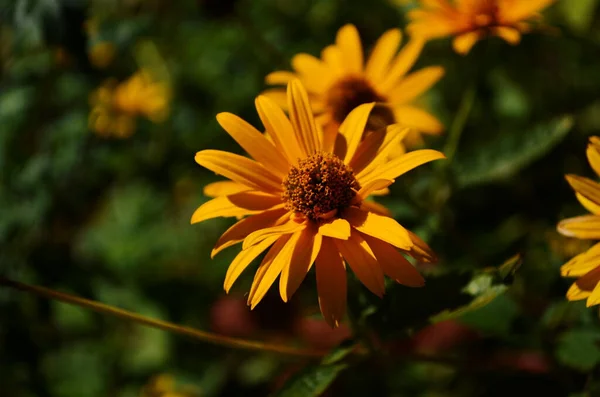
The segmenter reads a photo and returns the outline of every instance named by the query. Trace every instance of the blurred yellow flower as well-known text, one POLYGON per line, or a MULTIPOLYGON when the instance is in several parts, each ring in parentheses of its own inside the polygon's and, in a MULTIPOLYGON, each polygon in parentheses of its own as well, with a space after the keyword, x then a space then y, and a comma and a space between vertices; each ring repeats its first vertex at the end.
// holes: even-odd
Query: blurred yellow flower
POLYGON ((91 64, 97 68, 104 68, 108 66, 114 59, 116 54, 116 49, 113 43, 106 41, 99 41, 91 46, 88 53, 88 56, 91 64))
POLYGON ((556 0, 420 0, 421 8, 410 11, 408 15, 411 21, 407 29, 412 37, 418 37, 428 40, 452 35, 456 36, 453 41, 454 50, 461 54, 466 54, 478 40, 491 35, 500 37, 509 43, 515 45, 520 42, 521 34, 531 31, 531 22, 540 18, 540 12, 556 0))
MULTIPOLYGON (((583 239, 600 240, 600 184, 587 178, 574 175, 567 175, 566 179, 575 191, 578 200, 591 214, 563 220, 557 226, 558 231, 565 236, 583 239)), ((585 252, 578 255, 561 267, 561 274, 565 277, 577 277, 578 279, 567 292, 567 299, 572 300, 587 299, 587 306, 600 304, 600 243, 597 243, 585 252)), ((600 137, 591 137, 586 152, 588 160, 595 173, 600 176, 600 137)))
POLYGON ((160 123, 168 117, 171 94, 169 83, 162 81, 156 81, 148 71, 141 70, 122 83, 116 84, 114 80, 109 80, 92 93, 90 100, 92 107, 89 119, 90 128, 94 130, 98 135, 125 138, 131 136, 135 130, 135 118, 142 115, 155 123, 160 123))
MULTIPOLYGON (((363 58, 363 49, 357 29, 349 23, 338 31, 335 44, 327 46, 321 53, 321 59, 305 53, 298 54, 291 59, 294 72, 282 71, 273 72, 266 77, 266 83, 273 85, 284 85, 292 79, 299 78, 307 89, 317 124, 324 129, 326 142, 334 138, 341 123, 354 108, 365 103, 376 102, 378 106, 372 111, 366 130, 377 130, 391 124, 398 123, 412 129, 404 143, 410 147, 421 142, 419 132, 430 134, 440 134, 444 127, 434 116, 415 104, 415 100, 424 93, 444 75, 444 69, 439 66, 431 66, 407 75, 407 73, 418 59, 423 46, 423 41, 419 39, 408 42, 398 54, 397 52, 402 40, 402 35, 399 29, 388 30, 379 38, 366 62, 363 58)), ((267 90, 263 94, 282 106, 286 107, 285 88, 267 90)))
POLYGON ((367 200, 371 193, 391 185, 397 177, 422 164, 445 157, 442 153, 432 150, 417 150, 389 161, 389 152, 407 135, 408 129, 396 125, 388 126, 386 134, 371 134, 361 139, 375 103, 361 104, 349 114, 333 137, 326 137, 316 125, 307 92, 299 80, 293 79, 287 86, 288 119, 280 106, 267 96, 259 96, 255 102, 258 113, 266 130, 266 136, 237 116, 226 112, 217 115, 218 122, 247 152, 253 159, 222 151, 206 150, 197 153, 195 159, 198 164, 230 179, 206 186, 205 193, 216 197, 199 207, 192 216, 191 224, 218 217, 245 217, 229 228, 218 240, 210 256, 242 241, 242 250, 229 266, 224 283, 227 293, 241 273, 263 252, 267 252, 256 273, 247 302, 254 309, 278 277, 281 298, 287 302, 297 289, 315 262, 320 311, 330 326, 337 327, 345 313, 346 299, 346 263, 369 290, 381 297, 384 293, 384 274, 405 285, 416 287, 424 285, 424 279, 402 254, 407 254, 423 262, 434 262, 435 256, 425 243, 390 217, 386 209, 367 200))
POLYGON ((178 387, 173 376, 169 374, 160 374, 149 381, 142 389, 139 397, 199 397, 201 394, 199 389, 195 387, 186 385, 178 387))

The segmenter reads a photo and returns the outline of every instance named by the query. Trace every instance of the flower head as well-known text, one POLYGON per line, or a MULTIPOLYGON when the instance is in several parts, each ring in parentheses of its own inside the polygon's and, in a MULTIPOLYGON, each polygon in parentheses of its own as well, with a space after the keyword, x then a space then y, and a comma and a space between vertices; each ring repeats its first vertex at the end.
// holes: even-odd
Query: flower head
POLYGON ((497 36, 514 45, 519 43, 521 34, 531 30, 531 21, 539 18, 539 12, 550 5, 554 0, 420 0, 421 8, 409 12, 409 18, 413 21, 409 24, 408 29, 412 36, 428 39, 438 38, 452 35, 455 36, 453 43, 454 50, 461 54, 466 54, 478 40, 491 35, 497 36))
POLYGON ((387 215, 385 208, 366 199, 374 192, 386 188, 400 175, 424 163, 443 158, 443 154, 433 150, 417 150, 389 161, 389 151, 401 141, 408 130, 392 124, 386 134, 371 134, 361 139, 375 103, 363 104, 350 113, 332 139, 327 139, 315 122, 307 93, 299 80, 292 80, 286 88, 290 118, 270 97, 260 96, 256 99, 256 108, 266 130, 265 135, 232 113, 222 113, 217 116, 218 122, 246 151, 252 158, 215 150, 205 150, 197 153, 195 159, 198 164, 230 179, 209 185, 204 189, 207 195, 215 197, 197 209, 191 218, 192 223, 223 216, 242 218, 220 237, 211 255, 242 241, 242 250, 230 264, 223 287, 228 291, 239 276, 261 253, 266 253, 256 272, 247 303, 254 309, 278 277, 281 298, 286 302, 293 295, 314 263, 316 268, 317 285, 321 310, 330 326, 337 326, 345 313, 346 295, 346 263, 362 283, 379 297, 384 294, 384 274, 403 284, 416 287, 424 284, 423 278, 402 254, 408 254, 424 262, 432 262, 436 258, 424 242, 387 215))
MULTIPOLYGON (((286 85, 291 79, 299 78, 306 88, 317 123, 323 128, 328 140, 335 135, 340 125, 353 109, 362 104, 376 102, 377 106, 373 110, 367 124, 367 130, 376 130, 391 124, 398 123, 412 129, 404 143, 410 145, 421 141, 418 132, 437 134, 443 130, 441 123, 433 116, 413 102, 442 77, 444 70, 438 66, 428 67, 406 75, 418 58, 423 46, 423 40, 412 40, 397 54, 403 36, 399 29, 392 29, 386 32, 380 37, 367 60, 363 61, 363 49, 357 29, 349 23, 338 31, 335 44, 327 46, 322 52, 320 59, 305 53, 298 54, 291 60, 294 72, 280 71, 273 72, 266 77, 266 83, 273 85, 286 85)), ((264 94, 285 108, 286 104, 285 88, 267 90, 264 94)))
MULTIPOLYGON (((583 239, 600 240, 600 184, 587 178, 574 175, 567 175, 566 179, 575 191, 578 200, 591 214, 563 220, 557 226, 558 231, 565 236, 583 239)), ((587 299, 587 306, 600 304, 600 243, 597 243, 585 252, 578 255, 561 267, 561 275, 567 277, 577 277, 578 279, 571 287, 567 293, 567 299, 572 300, 587 299)), ((600 138, 591 136, 586 153, 589 162, 596 174, 600 176, 600 138)))

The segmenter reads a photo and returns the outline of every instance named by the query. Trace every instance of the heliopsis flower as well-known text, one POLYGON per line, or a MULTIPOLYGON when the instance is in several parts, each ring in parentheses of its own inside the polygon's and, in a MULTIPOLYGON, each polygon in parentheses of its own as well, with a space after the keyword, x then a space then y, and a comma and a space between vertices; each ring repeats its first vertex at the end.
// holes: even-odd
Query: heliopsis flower
MULTIPOLYGON (((581 239, 600 240, 600 184, 587 178, 574 175, 567 175, 566 179, 574 190, 579 201, 591 214, 563 220, 557 226, 558 231, 564 235, 581 239)), ((567 299, 572 300, 587 299, 587 307, 600 304, 600 243, 596 243, 587 251, 576 256, 560 268, 563 277, 577 277, 578 279, 567 292, 567 299)), ((596 174, 600 177, 600 138, 592 137, 588 145, 586 154, 589 162, 596 174)))
POLYGON ((235 115, 223 112, 217 116, 218 122, 246 151, 252 158, 215 150, 205 150, 197 153, 195 159, 198 164, 230 179, 207 186, 206 192, 216 197, 198 208, 192 216, 191 224, 218 217, 243 217, 219 238, 211 255, 242 241, 242 249, 229 266, 224 283, 227 293, 241 273, 262 253, 266 252, 255 275, 247 303, 254 309, 278 277, 281 298, 286 302, 293 295, 314 263, 321 311, 327 322, 333 327, 337 326, 345 313, 346 297, 346 263, 369 290, 379 296, 384 295, 384 274, 404 285, 423 286, 424 279, 402 254, 408 254, 423 262, 433 262, 434 255, 424 242, 384 213, 385 209, 367 200, 371 193, 389 186, 397 177, 422 164, 445 157, 442 153, 432 150, 417 150, 389 161, 389 151, 401 142, 408 129, 390 125, 386 134, 371 134, 361 140, 363 132, 375 103, 363 104, 349 114, 332 140, 325 139, 315 122, 306 91, 299 80, 291 80, 287 89, 289 119, 278 105, 268 97, 259 96, 254 103, 266 131, 265 135, 235 115))
POLYGON ((168 117, 170 98, 170 85, 165 81, 157 81, 149 72, 141 70, 122 83, 118 84, 113 80, 108 80, 91 95, 90 100, 92 107, 89 118, 89 126, 100 136, 113 136, 124 138, 131 136, 135 130, 135 118, 142 115, 155 123, 163 122, 168 117))
POLYGON ((461 54, 466 54, 478 40, 491 35, 500 37, 510 44, 515 45, 519 43, 521 34, 531 30, 531 23, 540 18, 540 12, 556 0, 420 0, 421 8, 413 10, 407 14, 412 21, 407 28, 413 37, 420 37, 426 40, 454 35, 453 46, 455 51, 461 54))
MULTIPOLYGON (((398 123, 412 129, 404 144, 411 146, 421 141, 418 132, 430 134, 439 134, 443 129, 442 124, 432 115, 416 104, 415 100, 423 94, 443 76, 444 70, 439 66, 430 66, 407 75, 419 56, 423 46, 423 40, 412 40, 397 53, 403 37, 399 29, 390 29, 380 37, 366 61, 363 58, 363 49, 357 29, 349 23, 338 31, 335 44, 327 46, 321 53, 321 59, 305 53, 298 54, 291 59, 294 72, 282 71, 273 72, 266 77, 266 83, 273 85, 284 85, 292 79, 299 78, 307 89, 311 105, 318 124, 325 131, 325 140, 330 140, 336 136, 339 126, 353 109, 361 104, 374 102, 378 104, 372 112, 367 126, 367 130, 376 130, 391 124, 398 123)), ((269 90, 263 93, 285 108, 286 104, 285 87, 269 90)))

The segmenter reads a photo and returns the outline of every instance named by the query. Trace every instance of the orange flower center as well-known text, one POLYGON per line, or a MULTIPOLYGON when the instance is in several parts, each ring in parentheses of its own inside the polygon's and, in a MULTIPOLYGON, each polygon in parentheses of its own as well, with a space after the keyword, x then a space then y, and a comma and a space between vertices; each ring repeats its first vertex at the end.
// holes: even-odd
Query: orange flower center
MULTIPOLYGON (((335 122, 341 124, 349 113, 355 108, 362 104, 374 102, 386 102, 385 98, 377 93, 373 87, 365 79, 358 77, 349 77, 342 79, 331 87, 328 92, 326 102, 335 122)), ((394 123, 395 121, 393 114, 385 105, 379 105, 371 113, 366 129, 369 130, 375 130, 394 123)))
POLYGON ((360 186, 354 175, 353 170, 334 154, 326 152, 319 152, 305 159, 301 160, 297 166, 293 166, 283 182, 284 189, 282 197, 286 204, 286 209, 298 215, 302 215, 311 220, 324 219, 332 217, 339 211, 349 206, 355 197, 360 186))

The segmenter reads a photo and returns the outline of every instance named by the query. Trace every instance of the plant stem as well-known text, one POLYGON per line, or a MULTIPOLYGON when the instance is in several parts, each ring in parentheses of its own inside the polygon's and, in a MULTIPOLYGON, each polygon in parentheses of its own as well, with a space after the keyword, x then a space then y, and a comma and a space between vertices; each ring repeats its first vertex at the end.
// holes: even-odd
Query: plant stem
POLYGON ((454 157, 458 148, 459 142, 463 131, 475 100, 476 86, 475 84, 471 84, 463 94, 459 108, 450 128, 447 141, 442 152, 446 155, 447 159, 444 164, 449 165, 454 157))
POLYGON ((328 353, 324 350, 304 349, 241 339, 220 335, 147 317, 118 308, 94 301, 39 286, 31 285, 8 279, 0 276, 0 285, 31 293, 43 297, 56 300, 73 305, 86 308, 99 313, 106 314, 144 325, 186 336, 206 342, 218 345, 236 348, 304 357, 311 357, 320 358, 328 353))

